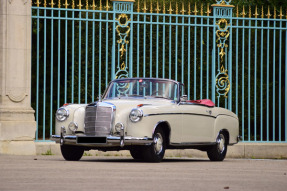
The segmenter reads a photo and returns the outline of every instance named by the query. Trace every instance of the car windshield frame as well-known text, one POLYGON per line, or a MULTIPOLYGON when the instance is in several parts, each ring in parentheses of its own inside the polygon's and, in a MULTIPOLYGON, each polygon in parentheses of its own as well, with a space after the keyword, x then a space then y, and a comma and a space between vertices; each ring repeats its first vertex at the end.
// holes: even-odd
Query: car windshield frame
POLYGON ((141 99, 156 99, 160 98, 178 102, 180 99, 180 93, 181 83, 173 80, 158 78, 125 78, 123 79, 117 79, 110 82, 108 87, 103 94, 102 99, 108 100, 109 99, 120 99, 124 98, 128 99, 132 98, 141 99))

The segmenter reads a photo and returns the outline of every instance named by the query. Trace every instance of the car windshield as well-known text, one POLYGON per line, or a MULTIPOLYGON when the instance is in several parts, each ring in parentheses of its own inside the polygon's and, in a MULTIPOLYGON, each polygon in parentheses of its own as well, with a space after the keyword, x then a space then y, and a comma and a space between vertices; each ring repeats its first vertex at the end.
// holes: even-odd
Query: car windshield
POLYGON ((113 82, 109 85, 108 89, 104 96, 104 99, 125 98, 161 98, 178 101, 178 84, 172 81, 167 80, 155 79, 123 79, 121 80, 117 80, 113 82))

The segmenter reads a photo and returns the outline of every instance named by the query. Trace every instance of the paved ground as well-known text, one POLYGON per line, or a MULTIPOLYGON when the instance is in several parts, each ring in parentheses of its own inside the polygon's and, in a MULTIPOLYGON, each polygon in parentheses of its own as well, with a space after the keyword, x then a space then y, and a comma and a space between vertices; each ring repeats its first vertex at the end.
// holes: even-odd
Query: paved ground
POLYGON ((106 157, 84 156, 80 162, 70 162, 66 161, 60 156, 10 156, 0 155, 0 190, 42 190, 79 190, 111 190, 115 191, 122 190, 170 190, 174 191, 185 190, 258 190, 268 190, 276 191, 278 190, 287 191, 287 160, 265 160, 227 159, 223 162, 211 162, 205 159, 172 158, 166 159, 161 163, 145 163, 133 161, 131 158, 113 157, 106 157))

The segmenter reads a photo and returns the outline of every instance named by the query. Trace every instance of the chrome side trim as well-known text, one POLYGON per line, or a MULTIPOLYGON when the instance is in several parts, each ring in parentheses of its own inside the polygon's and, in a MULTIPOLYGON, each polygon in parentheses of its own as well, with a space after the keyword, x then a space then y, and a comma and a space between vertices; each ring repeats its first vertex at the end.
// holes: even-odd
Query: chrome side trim
POLYGON ((203 116, 207 117, 216 118, 216 116, 207 115, 194 113, 159 113, 155 114, 145 114, 144 117, 152 116, 163 115, 194 115, 203 116))

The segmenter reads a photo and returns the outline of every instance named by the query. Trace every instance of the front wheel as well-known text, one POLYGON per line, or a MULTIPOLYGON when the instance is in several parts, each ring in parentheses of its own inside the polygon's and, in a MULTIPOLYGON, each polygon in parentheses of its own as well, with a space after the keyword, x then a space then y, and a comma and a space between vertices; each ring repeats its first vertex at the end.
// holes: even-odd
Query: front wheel
POLYGON ((208 156, 211 161, 223 161, 226 155, 227 151, 227 137, 225 133, 221 132, 220 133, 217 138, 216 143, 216 145, 212 146, 207 152, 208 156))
POLYGON ((154 133, 153 142, 150 146, 145 147, 143 151, 144 160, 148 162, 158 162, 162 161, 163 158, 165 153, 166 147, 166 142, 165 135, 162 129, 156 129, 154 133))
POLYGON ((142 146, 132 146, 130 150, 130 153, 132 157, 136 160, 142 160, 143 158, 143 150, 142 146))
POLYGON ((62 156, 63 156, 65 160, 72 161, 76 161, 80 160, 83 155, 84 151, 84 149, 80 147, 67 145, 61 145, 61 150, 62 156))

